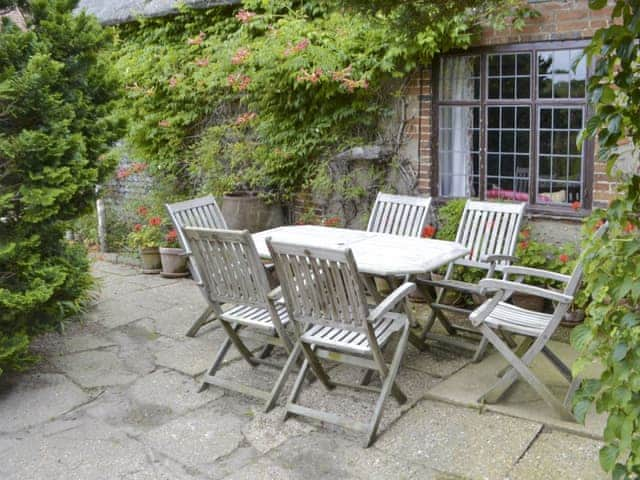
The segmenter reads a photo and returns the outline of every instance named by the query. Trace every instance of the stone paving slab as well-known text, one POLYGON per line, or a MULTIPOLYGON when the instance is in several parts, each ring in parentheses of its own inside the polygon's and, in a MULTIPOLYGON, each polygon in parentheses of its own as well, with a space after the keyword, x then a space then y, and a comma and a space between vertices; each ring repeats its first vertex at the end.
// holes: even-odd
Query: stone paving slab
MULTIPOLYGON (((543 423, 552 427, 579 434, 601 439, 607 418, 592 411, 587 415, 586 425, 563 421, 557 415, 526 382, 519 380, 498 404, 484 405, 485 409, 543 423)), ((494 352, 478 363, 468 365, 441 383, 429 392, 429 397, 465 406, 478 407, 477 399, 497 381, 496 374, 508 364, 499 353, 494 352)), ((562 401, 569 385, 543 355, 538 355, 532 365, 532 370, 562 401)), ((570 346, 563 343, 552 341, 550 347, 567 365, 571 364, 576 355, 570 346)), ((598 366, 593 366, 585 372, 586 379, 597 374, 598 366)))
MULTIPOLYGON (((520 397, 521 407, 504 415, 456 406, 498 368, 491 357, 478 365, 470 364, 467 357, 432 348, 425 352, 409 347, 397 380, 410 400, 400 407, 391 397, 387 402, 377 442, 367 450, 362 447, 362 434, 295 416, 282 423, 284 403, 295 376, 290 377, 276 409, 265 415, 263 401, 211 387, 199 394, 200 374, 208 368, 226 336, 216 321, 203 328, 195 339, 183 336, 205 305, 200 290, 192 281, 167 279, 139 274, 135 269, 97 261, 93 268, 104 286, 93 309, 81 323, 67 325, 64 335, 49 333, 34 340, 34 350, 45 358, 36 372, 0 379, 0 479, 198 479, 206 480, 241 479, 387 479, 406 478, 448 480, 496 478, 513 480, 571 478, 590 480, 604 478, 598 467, 598 441, 543 429, 544 415, 537 422, 517 418, 540 406, 532 395, 520 397), (429 400, 436 391, 459 394, 457 398, 442 397, 447 403, 429 400)), ((340 388, 328 393, 317 381, 306 386, 301 398, 303 404, 339 412, 354 419, 369 420, 377 394, 340 388)), ((279 370, 248 366, 233 348, 218 375, 259 388, 271 389, 279 370)), ((359 382, 364 370, 327 361, 329 374, 341 382, 359 382)), ((282 364, 287 358, 283 351, 275 350, 270 360, 282 364)), ((502 407, 511 408, 509 398, 502 407)), ((375 376, 371 385, 381 384, 375 376)), ((248 342, 255 351, 259 344, 248 342)))
POLYGON ((21 376, 12 382, 5 383, 0 391, 0 432, 9 432, 23 429, 54 418, 88 401, 91 397, 61 374, 33 374, 21 376))
POLYGON ((605 480, 610 477, 601 470, 598 460, 598 453, 603 444, 595 440, 571 435, 561 432, 543 432, 523 457, 511 471, 507 478, 511 480, 553 479, 592 480, 605 480))

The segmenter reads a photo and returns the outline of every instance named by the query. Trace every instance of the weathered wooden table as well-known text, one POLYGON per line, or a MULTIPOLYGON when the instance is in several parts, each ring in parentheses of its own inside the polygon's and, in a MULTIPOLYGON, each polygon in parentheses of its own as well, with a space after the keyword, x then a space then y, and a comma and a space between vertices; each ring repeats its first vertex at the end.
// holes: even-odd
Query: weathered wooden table
MULTIPOLYGON (((253 234, 258 254, 266 260, 270 255, 265 240, 270 237, 275 240, 316 247, 347 247, 351 249, 360 272, 369 276, 362 276, 368 283, 368 289, 377 296, 377 292, 370 276, 384 277, 394 283, 394 279, 405 278, 410 281, 419 275, 434 271, 469 253, 468 249, 454 242, 445 241, 329 227, 305 225, 306 226, 284 226, 253 234)), ((413 326, 418 325, 408 305, 406 311, 413 326)), ((419 339, 412 334, 410 340, 416 345, 422 345, 419 339)))
POLYGON ((258 254, 267 260, 270 256, 264 239, 270 237, 274 240, 318 247, 351 248, 360 273, 383 277, 413 276, 427 273, 447 265, 452 261, 462 257, 469 253, 468 249, 454 242, 419 238, 330 227, 305 225, 301 226, 284 226, 253 234, 258 254))

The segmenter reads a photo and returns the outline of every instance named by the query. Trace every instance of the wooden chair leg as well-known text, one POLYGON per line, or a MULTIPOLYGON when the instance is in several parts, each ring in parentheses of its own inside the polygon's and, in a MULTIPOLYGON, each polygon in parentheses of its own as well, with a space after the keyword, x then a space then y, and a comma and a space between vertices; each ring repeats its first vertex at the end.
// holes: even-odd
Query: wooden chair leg
POLYGON ((220 319, 221 325, 225 330, 229 338, 234 345, 238 350, 244 359, 252 366, 257 366, 259 363, 254 359, 253 355, 245 345, 242 340, 237 334, 237 330, 233 327, 226 321, 220 319))
MULTIPOLYGON (((409 334, 408 326, 402 330, 400 339, 398 343, 390 366, 383 381, 383 383, 374 411, 365 443, 365 448, 369 447, 375 439, 378 427, 381 420, 385 402, 391 392, 396 388, 395 380, 407 346, 409 334)), ((404 396, 401 391, 400 394, 404 396)))
POLYGON ((215 358, 214 362, 208 371, 205 375, 203 382, 199 390, 201 392, 207 389, 209 385, 207 381, 207 377, 211 377, 215 375, 216 371, 218 370, 224 359, 232 343, 230 338, 226 338, 218 352, 215 358))
POLYGON ((575 418, 555 396, 533 373, 528 367, 535 355, 536 348, 540 352, 545 344, 536 341, 522 359, 518 358, 512 350, 486 325, 482 325, 481 329, 488 339, 512 366, 514 370, 508 372, 486 393, 479 400, 480 402, 493 403, 499 399, 514 382, 518 375, 528 382, 531 386, 543 399, 546 403, 550 406, 560 415, 563 420, 575 422, 575 418))
POLYGON ((270 398, 265 407, 265 412, 269 412, 274 407, 281 392, 284 387, 291 372, 296 364, 301 352, 301 342, 298 341, 288 358, 271 392, 270 398))
POLYGON ((365 385, 363 386, 369 385, 372 379, 375 372, 375 370, 371 369, 367 369, 360 383, 360 385, 365 385))
POLYGON ((282 421, 286 421, 291 414, 288 409, 288 405, 295 405, 297 401, 302 388, 303 383, 309 369, 309 363, 306 357, 295 381, 287 401, 287 407, 282 421))
MULTIPOLYGON (((370 341, 370 346, 375 364, 376 364, 383 383, 388 376, 388 368, 378 344, 370 341)), ((391 394, 395 397, 399 404, 403 404, 408 400, 399 387, 394 383, 391 384, 391 394)), ((402 346, 402 336, 396 348, 396 350, 402 347, 402 351, 406 350, 406 345, 402 346)), ((367 327, 370 332, 370 339, 374 337, 373 329, 369 324, 367 327)), ((407 339, 408 337, 409 326, 407 324, 402 332, 406 331, 407 339)))
POLYGON ((362 274, 361 277, 368 293, 371 295, 375 303, 380 303, 383 299, 382 295, 378 291, 373 277, 369 275, 362 274))
POLYGON ((194 337, 202 326, 215 320, 218 317, 215 317, 213 307, 208 306, 189 329, 186 334, 187 337, 194 337))
POLYGON ((477 363, 484 358, 489 342, 484 335, 483 335, 474 355, 472 359, 472 363, 477 363))
POLYGON ((321 382, 327 390, 331 390, 335 388, 335 384, 332 383, 329 377, 318 359, 315 355, 312 348, 307 344, 301 341, 302 349, 306 359, 309 363, 310 368, 316 376, 321 382))
POLYGON ((258 358, 261 359, 265 359, 269 357, 273 351, 274 347, 274 345, 270 344, 266 344, 263 348, 259 354, 258 353, 258 358))

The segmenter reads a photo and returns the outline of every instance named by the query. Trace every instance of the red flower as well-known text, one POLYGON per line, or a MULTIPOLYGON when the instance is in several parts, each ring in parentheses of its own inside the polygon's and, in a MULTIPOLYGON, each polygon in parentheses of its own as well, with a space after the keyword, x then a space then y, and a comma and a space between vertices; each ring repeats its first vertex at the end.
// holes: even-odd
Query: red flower
POLYGON ((139 206, 137 210, 138 214, 144 217, 148 214, 148 208, 144 206, 139 206))
POLYGON ((529 243, 526 241, 521 241, 518 245, 520 249, 525 250, 527 248, 528 248, 529 243))
POLYGON ((176 241, 177 237, 177 231, 174 229, 172 229, 166 234, 165 239, 166 241, 170 243, 176 241))
POLYGON ((598 220, 594 226, 593 230, 596 231, 603 225, 604 225, 604 220, 600 219, 601 220, 598 220))
POLYGON ((152 226, 158 226, 162 224, 162 220, 161 218, 156 216, 157 217, 151 217, 149 220, 149 225, 152 226))
POLYGON ((624 228, 624 231, 627 233, 632 233, 635 229, 636 227, 631 222, 627 222, 627 223, 624 228))
POLYGON ((575 210, 576 211, 580 209, 581 207, 581 203, 579 201, 575 201, 571 203, 571 208, 575 210))
POLYGON ((340 224, 341 220, 340 217, 336 216, 332 217, 331 217, 324 220, 323 224, 326 226, 334 227, 340 224))
POLYGON ((558 256, 561 263, 566 264, 569 260, 569 256, 566 254, 562 254, 558 256))
POLYGON ((522 237, 526 239, 530 237, 530 230, 526 229, 521 232, 522 237))
POLYGON ((436 232, 436 228, 432 225, 427 225, 422 229, 421 236, 423 238, 433 238, 436 232))
POLYGON ((142 228, 142 225, 138 223, 134 225, 134 231, 136 232, 140 232, 142 228))

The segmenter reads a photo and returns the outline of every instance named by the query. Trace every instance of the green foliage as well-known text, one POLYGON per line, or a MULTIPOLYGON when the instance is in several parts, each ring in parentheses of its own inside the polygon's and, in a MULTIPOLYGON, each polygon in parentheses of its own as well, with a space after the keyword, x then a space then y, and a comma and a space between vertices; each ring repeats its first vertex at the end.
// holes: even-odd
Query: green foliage
POLYGON ((112 102, 119 90, 115 73, 99 52, 109 43, 109 37, 92 17, 70 14, 76 2, 69 0, 34 0, 30 3, 29 30, 25 32, 10 24, 5 24, 0 32, 0 369, 21 367, 29 358, 27 351, 29 336, 57 324, 66 317, 80 312, 92 285, 85 249, 63 241, 63 233, 72 220, 91 206, 95 184, 103 180, 108 172, 108 166, 102 163, 100 156, 123 131, 121 123, 111 116, 112 102))
POLYGON ((451 241, 455 241, 458 229, 461 221, 464 208, 466 204, 466 199, 453 199, 438 208, 438 228, 436 234, 436 239, 451 241))
POLYGON ((246 0, 241 11, 228 6, 196 11, 186 9, 171 19, 148 19, 121 28, 114 60, 127 85, 127 97, 121 108, 133 121, 129 139, 138 157, 150 163, 153 172, 175 178, 177 188, 187 194, 210 192, 219 195, 236 190, 275 192, 286 199, 322 173, 328 159, 335 153, 355 145, 376 141, 379 124, 389 115, 390 100, 398 88, 397 80, 437 53, 456 47, 467 47, 478 20, 504 19, 504 12, 514 13, 513 6, 521 2, 428 2, 428 18, 415 32, 402 23, 403 7, 380 15, 357 8, 356 2, 324 1, 278 1, 246 0))
MULTIPOLYGON (((589 362, 598 360, 605 366, 601 378, 585 382, 575 399, 574 411, 582 418, 590 405, 595 402, 596 411, 609 413, 604 435, 606 444, 600 452, 601 466, 616 479, 635 479, 640 477, 640 327, 640 242, 638 214, 640 210, 640 177, 637 171, 620 179, 622 184, 619 197, 605 211, 597 211, 585 228, 591 234, 597 221, 606 220, 610 226, 604 238, 588 241, 585 252, 584 288, 591 298, 585 323, 573 332, 572 343, 582 354, 574 369, 577 373, 589 362)), ((588 57, 596 62, 595 75, 590 79, 589 96, 594 113, 583 135, 598 138, 600 160, 608 162, 610 174, 619 157, 618 145, 629 138, 636 147, 640 144, 640 52, 637 39, 640 35, 640 0, 617 0, 613 8, 613 17, 616 21, 609 27, 598 30, 587 50, 588 57)), ((607 1, 589 0, 590 7, 596 9, 605 8, 607 1)))

